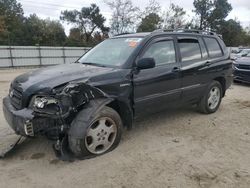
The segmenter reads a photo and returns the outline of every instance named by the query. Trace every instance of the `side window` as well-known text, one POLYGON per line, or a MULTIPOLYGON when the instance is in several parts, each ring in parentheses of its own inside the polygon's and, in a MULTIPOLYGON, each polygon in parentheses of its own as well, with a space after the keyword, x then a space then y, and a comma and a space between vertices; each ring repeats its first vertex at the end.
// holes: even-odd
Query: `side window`
POLYGON ((176 57, 175 53, 174 42, 170 40, 171 41, 163 41, 157 42, 151 45, 146 51, 142 57, 143 58, 154 58, 156 63, 156 67, 158 65, 174 63, 176 62, 176 57))
POLYGON ((182 61, 182 62, 196 60, 200 60, 202 58, 201 51, 199 43, 200 42, 196 39, 178 39, 178 42, 180 50, 182 61))
POLYGON ((205 44, 202 38, 199 38, 200 45, 202 53, 202 56, 204 59, 208 58, 208 54, 206 49, 205 44))
POLYGON ((207 46, 210 57, 219 57, 223 55, 221 49, 217 40, 213 38, 210 38, 204 37, 205 42, 207 46))

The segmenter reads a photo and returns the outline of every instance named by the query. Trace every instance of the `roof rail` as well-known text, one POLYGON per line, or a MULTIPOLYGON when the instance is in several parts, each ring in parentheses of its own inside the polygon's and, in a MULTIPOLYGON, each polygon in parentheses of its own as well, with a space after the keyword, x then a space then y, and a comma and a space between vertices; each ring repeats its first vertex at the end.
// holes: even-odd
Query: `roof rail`
POLYGON ((115 36, 120 36, 129 34, 133 34, 134 33, 126 32, 124 33, 122 33, 114 35, 115 36))
POLYGON ((222 36, 218 35, 215 31, 202 30, 190 29, 158 29, 154 31, 153 32, 153 33, 164 32, 170 32, 185 33, 195 33, 199 34, 212 35, 216 35, 220 37, 222 36))

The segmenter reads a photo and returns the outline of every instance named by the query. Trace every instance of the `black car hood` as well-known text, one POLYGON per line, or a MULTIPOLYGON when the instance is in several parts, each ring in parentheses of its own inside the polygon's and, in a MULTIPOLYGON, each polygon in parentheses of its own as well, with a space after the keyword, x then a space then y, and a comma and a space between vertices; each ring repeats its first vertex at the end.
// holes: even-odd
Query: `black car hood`
POLYGON ((105 74, 114 70, 114 68, 101 67, 95 66, 86 65, 74 63, 74 64, 59 65, 51 67, 43 68, 32 71, 19 76, 14 80, 12 84, 22 88, 23 92, 29 90, 32 94, 32 90, 36 90, 36 91, 47 88, 47 89, 51 89, 57 86, 73 81, 77 80, 81 80, 82 82, 86 82, 88 81, 90 77, 97 76, 104 74, 105 74))
POLYGON ((249 65, 250 65, 250 57, 244 57, 237 59, 236 64, 249 65))

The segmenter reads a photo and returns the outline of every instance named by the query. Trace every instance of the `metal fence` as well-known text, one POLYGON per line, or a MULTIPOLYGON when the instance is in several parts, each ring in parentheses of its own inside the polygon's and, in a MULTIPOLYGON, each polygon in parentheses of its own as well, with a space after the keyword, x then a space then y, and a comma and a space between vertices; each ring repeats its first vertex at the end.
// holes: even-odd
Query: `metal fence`
POLYGON ((35 66, 42 66, 60 64, 65 64, 70 63, 75 61, 82 55, 87 52, 90 48, 84 47, 50 47, 30 46, 0 46, 0 68, 12 67, 35 66))

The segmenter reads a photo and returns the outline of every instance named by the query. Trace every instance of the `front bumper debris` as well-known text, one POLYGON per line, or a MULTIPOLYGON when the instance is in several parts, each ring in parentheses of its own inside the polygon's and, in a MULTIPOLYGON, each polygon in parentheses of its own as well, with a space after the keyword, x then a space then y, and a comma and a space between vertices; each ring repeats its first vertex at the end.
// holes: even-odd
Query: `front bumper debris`
MULTIPOLYGON (((0 131, 0 158, 4 158, 7 154, 15 148, 21 143, 23 142, 26 137, 32 137, 37 135, 43 130, 49 130, 55 128, 57 128, 53 119, 43 118, 32 115, 35 113, 33 110, 26 108, 22 110, 17 110, 11 105, 9 96, 3 99, 3 110, 5 118, 10 127, 5 127, 5 129, 8 129, 13 132, 11 133, 11 137, 4 131, 0 131), (3 135, 1 138, 1 134, 3 135)), ((73 161, 74 159, 73 155, 70 151, 68 147, 67 136, 62 136, 64 137, 59 136, 57 142, 53 146, 56 156, 60 159, 66 161, 73 161)))
MULTIPOLYGON (((33 131, 30 130, 32 123, 33 117, 34 119, 33 111, 30 109, 25 108, 21 110, 15 110, 13 106, 11 105, 9 97, 7 97, 3 99, 3 108, 4 116, 6 120, 10 126, 15 132, 16 134, 24 136, 34 136, 34 131, 33 131)), ((33 126, 32 129, 33 130, 33 126)))
POLYGON ((0 158, 4 158, 5 157, 11 152, 18 146, 22 143, 23 143, 26 138, 15 134, 12 129, 8 127, 3 127, 5 128, 0 129, 0 158))
POLYGON ((56 128, 55 120, 51 118, 41 117, 34 115, 35 113, 32 109, 26 108, 25 108, 21 110, 16 110, 12 105, 10 102, 10 99, 11 98, 7 97, 3 99, 3 108, 4 116, 10 127, 14 130, 17 135, 21 135, 27 137, 33 137, 38 135, 41 133, 45 133, 56 128))

